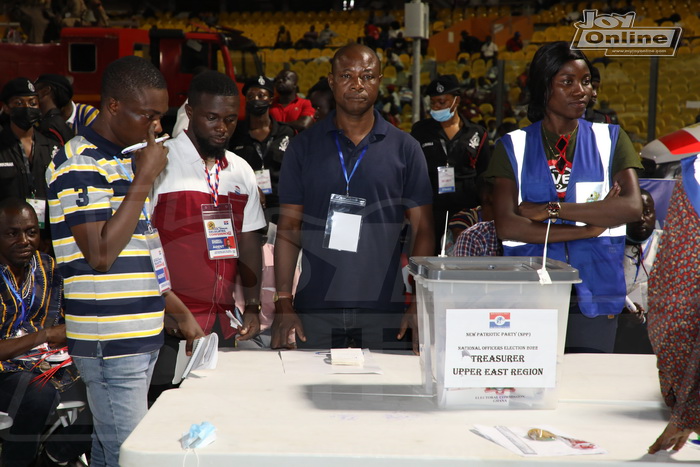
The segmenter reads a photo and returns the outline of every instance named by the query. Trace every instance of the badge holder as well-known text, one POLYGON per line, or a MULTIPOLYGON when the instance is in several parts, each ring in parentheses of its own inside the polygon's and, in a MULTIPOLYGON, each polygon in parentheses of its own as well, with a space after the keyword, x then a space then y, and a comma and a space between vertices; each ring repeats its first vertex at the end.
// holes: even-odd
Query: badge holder
POLYGON ((255 171, 256 181, 258 186, 265 195, 273 194, 271 179, 270 170, 268 169, 263 169, 255 171))
POLYGON ((455 184, 455 176, 454 167, 448 166, 442 166, 437 168, 438 172, 438 194, 451 193, 456 191, 455 184))
POLYGON ((163 248, 159 236, 158 231, 149 224, 149 228, 145 233, 146 240, 159 288, 161 294, 171 290, 171 285, 169 272, 163 248))
POLYGON ((234 226, 231 203, 223 203, 216 206, 213 204, 202 204, 202 215, 204 226, 204 231, 209 258, 210 260, 239 258, 239 252, 236 232, 234 226))
POLYGON ((37 216, 39 228, 43 230, 46 225, 46 200, 44 199, 27 198, 26 200, 33 208, 37 216))
POLYGON ((342 251, 357 252, 362 223, 362 211, 366 205, 366 199, 336 194, 331 194, 323 243, 324 248, 342 251))

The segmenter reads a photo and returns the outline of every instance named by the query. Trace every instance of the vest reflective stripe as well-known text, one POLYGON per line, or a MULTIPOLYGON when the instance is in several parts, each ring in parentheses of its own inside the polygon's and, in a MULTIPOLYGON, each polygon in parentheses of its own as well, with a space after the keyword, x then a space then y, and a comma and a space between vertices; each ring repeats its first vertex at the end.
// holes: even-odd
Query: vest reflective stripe
MULTIPOLYGON (((604 171, 604 187, 605 191, 602 198, 609 192, 609 188, 612 184, 610 180, 611 168, 611 160, 614 153, 608 124, 600 123, 592 123, 592 129, 595 135, 596 142, 603 167, 608 167, 609 169, 604 171)), ((607 229, 601 236, 626 236, 626 224, 607 229)), ((585 223, 577 223, 577 225, 583 226, 585 223)))
MULTIPOLYGON (((516 174, 516 181, 522 180, 523 157, 524 157, 526 141, 526 133, 521 130, 517 130, 511 133, 511 138, 513 146, 515 156, 518 163, 517 168, 513 168, 519 172, 516 174)), ((522 195, 520 190, 518 190, 518 204, 522 203, 522 195)))
MULTIPOLYGON (((622 310, 626 290, 622 265, 624 253, 625 227, 608 229, 598 237, 582 240, 552 243, 548 244, 548 257, 566 262, 577 268, 583 283, 575 284, 579 308, 584 315, 591 317, 616 314, 622 310)), ((595 200, 600 200, 609 192, 611 184, 611 163, 619 129, 616 125, 594 124, 579 119, 579 128, 571 173, 563 202, 569 203, 583 202, 593 194, 595 200)), ((542 141, 541 122, 538 122, 504 136, 502 140, 512 166, 518 187, 518 202, 526 201, 542 204, 557 199, 557 193, 542 141)), ((544 244, 531 244, 506 240, 503 244, 505 256, 542 256, 544 244)), ((559 219, 557 224, 573 222, 559 219)))

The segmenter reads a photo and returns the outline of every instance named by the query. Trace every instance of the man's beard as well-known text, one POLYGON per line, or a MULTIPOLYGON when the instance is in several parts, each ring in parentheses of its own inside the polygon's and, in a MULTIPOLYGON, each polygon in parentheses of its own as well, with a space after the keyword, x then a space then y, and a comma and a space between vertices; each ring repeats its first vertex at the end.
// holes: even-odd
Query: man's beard
POLYGON ((214 158, 218 160, 223 159, 228 143, 228 139, 224 144, 220 145, 215 145, 211 144, 207 138, 203 138, 196 134, 195 133, 195 138, 197 142, 199 149, 200 155, 205 158, 214 158))

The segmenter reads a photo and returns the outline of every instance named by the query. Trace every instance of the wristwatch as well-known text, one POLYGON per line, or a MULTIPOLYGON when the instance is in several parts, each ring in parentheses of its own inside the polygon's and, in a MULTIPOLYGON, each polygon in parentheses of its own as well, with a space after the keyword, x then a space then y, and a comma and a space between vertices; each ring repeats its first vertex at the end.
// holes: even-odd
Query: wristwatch
POLYGON ((275 292, 273 296, 273 302, 276 302, 282 299, 286 299, 293 300, 293 295, 292 293, 282 292, 275 292))
POLYGON ((560 213, 561 205, 559 202, 549 202, 547 205, 548 217, 551 219, 556 219, 560 217, 560 213))
POLYGON ((261 311, 261 304, 260 300, 256 299, 250 299, 245 302, 245 306, 247 310, 248 307, 256 307, 256 311, 259 312, 261 311))

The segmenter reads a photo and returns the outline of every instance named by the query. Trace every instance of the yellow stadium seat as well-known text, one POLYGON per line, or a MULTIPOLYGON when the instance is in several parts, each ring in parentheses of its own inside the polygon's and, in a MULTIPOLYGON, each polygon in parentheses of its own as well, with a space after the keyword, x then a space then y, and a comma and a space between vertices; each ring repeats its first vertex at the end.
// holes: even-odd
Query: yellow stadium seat
POLYGON ((466 52, 462 52, 458 54, 457 59, 458 61, 462 61, 463 60, 467 62, 471 61, 470 60, 470 54, 466 52))
POLYGON ((391 65, 389 65, 385 67, 384 68, 382 72, 383 74, 383 80, 389 84, 394 84, 397 78, 397 72, 395 67, 391 65))
POLYGON ((479 105, 479 111, 480 111, 482 115, 486 116, 487 115, 493 115, 494 109, 492 104, 488 103, 483 103, 479 105))

